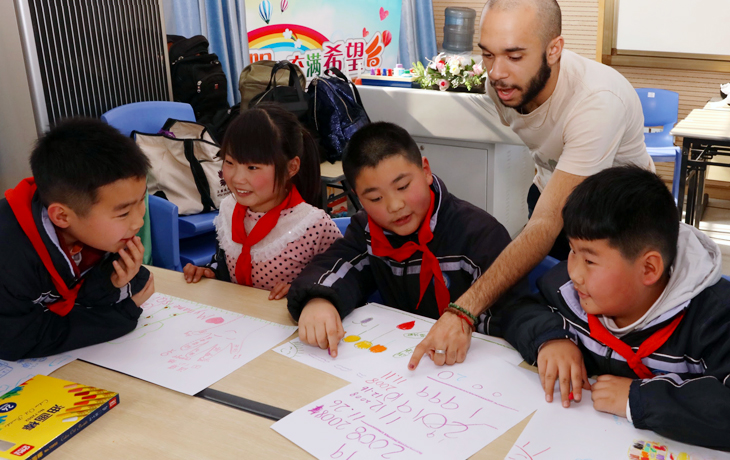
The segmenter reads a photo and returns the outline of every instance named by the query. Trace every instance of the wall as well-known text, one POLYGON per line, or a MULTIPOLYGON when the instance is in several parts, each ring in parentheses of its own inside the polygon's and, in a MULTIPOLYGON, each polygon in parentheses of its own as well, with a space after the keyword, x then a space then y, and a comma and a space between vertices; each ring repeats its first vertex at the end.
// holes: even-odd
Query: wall
POLYGON ((0 63, 0 79, 3 83, 0 87, 0 191, 13 187, 23 178, 30 176, 30 168, 28 162, 29 154, 37 135, 26 71, 24 63, 14 5, 13 1, 0 1, 0 63))
MULTIPOLYGON (((614 67, 620 72, 636 87, 652 87, 668 89, 679 93, 679 119, 684 118, 693 109, 703 107, 708 99, 719 95, 719 84, 730 82, 730 74, 715 72, 701 72, 635 67, 614 67)), ((561 7, 563 18, 563 36, 565 37, 566 47, 590 59, 596 59, 599 46, 597 40, 603 3, 598 0, 557 0, 561 7)), ((444 9, 450 6, 461 6, 473 8, 477 11, 477 24, 485 1, 433 0, 437 40, 439 44, 443 41, 444 9)), ((717 168, 709 173, 709 177, 708 186, 711 195, 730 199, 730 185, 717 180, 725 181, 730 180, 729 168, 717 168)), ((658 173, 666 180, 671 181, 674 163, 661 163, 656 165, 658 173)), ((474 43, 474 53, 481 54, 477 46, 479 32, 476 31, 474 43)))

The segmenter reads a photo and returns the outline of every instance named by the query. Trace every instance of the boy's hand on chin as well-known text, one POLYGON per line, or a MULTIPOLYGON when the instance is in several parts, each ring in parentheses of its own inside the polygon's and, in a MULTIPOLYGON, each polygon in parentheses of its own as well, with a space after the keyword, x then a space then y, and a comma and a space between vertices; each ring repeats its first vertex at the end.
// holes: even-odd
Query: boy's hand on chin
POLYGON ((626 417, 626 408, 631 384, 633 380, 629 378, 621 377, 610 375, 600 375, 592 387, 592 395, 593 405, 596 410, 613 414, 622 417, 626 417))
POLYGON ((463 362, 465 359, 471 343, 471 328, 465 321, 455 314, 449 313, 444 313, 433 326, 422 342, 416 347, 408 365, 409 370, 415 370, 424 354, 428 353, 431 358, 436 365, 440 366, 445 364, 450 365, 463 362), (442 350, 446 353, 435 353, 435 350, 442 350))
POLYGON ((135 236, 127 242, 126 246, 119 251, 120 259, 113 261, 114 272, 111 276, 111 281, 116 288, 121 288, 128 284, 137 274, 142 264, 144 253, 144 247, 139 237, 135 236))

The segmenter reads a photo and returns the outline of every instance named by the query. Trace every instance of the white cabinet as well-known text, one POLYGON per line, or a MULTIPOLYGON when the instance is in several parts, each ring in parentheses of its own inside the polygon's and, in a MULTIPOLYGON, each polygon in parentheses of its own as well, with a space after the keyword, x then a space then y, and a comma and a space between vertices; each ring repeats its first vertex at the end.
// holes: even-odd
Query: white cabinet
POLYGON ((451 193, 487 211, 500 221, 514 238, 527 222, 526 196, 534 175, 534 163, 528 150, 510 128, 502 125, 492 102, 486 95, 394 88, 371 87, 359 86, 359 91, 366 109, 372 121, 386 121, 398 124, 408 130, 418 144, 423 156, 427 157, 435 174, 443 180, 451 193))

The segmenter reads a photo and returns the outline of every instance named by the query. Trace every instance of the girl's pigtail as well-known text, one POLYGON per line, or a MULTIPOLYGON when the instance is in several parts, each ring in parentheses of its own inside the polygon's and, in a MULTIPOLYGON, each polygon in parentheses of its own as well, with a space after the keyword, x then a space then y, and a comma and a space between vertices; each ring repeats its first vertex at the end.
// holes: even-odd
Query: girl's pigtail
POLYGON ((301 129, 303 144, 302 154, 300 157, 300 167, 299 171, 292 179, 304 200, 311 205, 317 207, 322 207, 322 190, 320 174, 320 161, 319 146, 312 136, 303 126, 301 129))

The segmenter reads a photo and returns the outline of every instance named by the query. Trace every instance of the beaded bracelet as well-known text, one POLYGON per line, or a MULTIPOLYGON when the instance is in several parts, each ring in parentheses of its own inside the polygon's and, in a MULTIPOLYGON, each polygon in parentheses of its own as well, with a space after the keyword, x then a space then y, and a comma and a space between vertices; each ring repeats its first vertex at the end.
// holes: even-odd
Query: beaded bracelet
POLYGON ((448 307, 456 310, 464 314, 470 318, 473 324, 479 323, 478 322, 478 318, 475 316, 470 312, 464 308, 452 302, 453 303, 449 303, 448 307))

